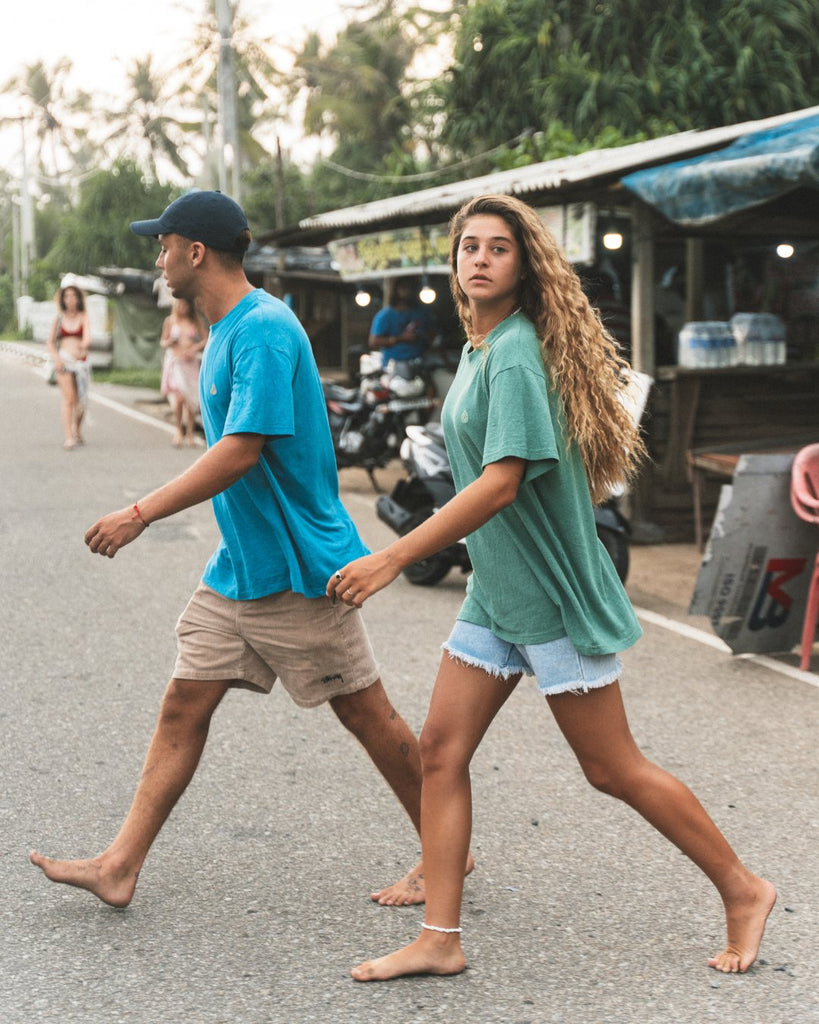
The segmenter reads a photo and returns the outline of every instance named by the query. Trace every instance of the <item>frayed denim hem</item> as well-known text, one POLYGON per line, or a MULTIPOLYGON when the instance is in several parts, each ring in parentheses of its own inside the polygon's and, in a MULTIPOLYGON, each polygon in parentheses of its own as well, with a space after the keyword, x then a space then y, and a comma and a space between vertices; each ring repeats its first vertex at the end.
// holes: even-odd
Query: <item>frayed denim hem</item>
POLYGON ((621 674, 618 670, 591 681, 583 681, 560 684, 554 687, 542 686, 538 683, 538 689, 541 694, 546 697, 570 694, 577 696, 581 696, 588 693, 592 690, 602 688, 618 681, 621 674))
POLYGON ((490 676, 506 681, 523 673, 530 675, 534 674, 522 668, 511 666, 502 667, 465 654, 452 648, 445 642, 440 648, 447 653, 449 658, 463 665, 480 669, 490 676))

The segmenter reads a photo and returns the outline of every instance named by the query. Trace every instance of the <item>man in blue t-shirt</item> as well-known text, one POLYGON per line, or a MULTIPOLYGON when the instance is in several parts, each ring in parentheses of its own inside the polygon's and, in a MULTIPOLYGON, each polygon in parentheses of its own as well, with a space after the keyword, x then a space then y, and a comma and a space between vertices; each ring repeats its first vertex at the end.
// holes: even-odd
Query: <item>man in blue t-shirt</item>
MULTIPOLYGON (((359 610, 325 597, 327 575, 366 551, 342 503, 320 380, 307 336, 288 306, 248 282, 241 263, 251 238, 244 212, 233 200, 219 192, 191 192, 172 203, 158 219, 132 223, 134 233, 158 238, 161 248, 157 262, 173 295, 195 301, 211 326, 200 375, 201 412, 209 449, 184 473, 126 508, 102 517, 85 535, 91 551, 110 558, 156 521, 211 499, 222 538, 177 626, 178 653, 144 769, 124 825, 110 847, 94 860, 54 860, 33 852, 30 859, 52 880, 85 888, 109 904, 122 908, 131 901, 141 866, 157 834, 195 772, 214 711, 231 687, 269 692, 278 678, 298 706, 311 707, 328 702, 342 723, 359 739, 419 830, 420 822, 420 762, 416 738, 391 706, 382 685, 359 610)), ((423 875, 418 864, 401 881, 373 895, 379 902, 401 904, 423 902, 423 875)))
POLYGON ((381 352, 384 369, 390 360, 407 361, 422 357, 427 350, 433 329, 433 321, 429 311, 417 302, 413 278, 401 277, 393 280, 390 301, 374 316, 368 342, 370 348, 381 352))

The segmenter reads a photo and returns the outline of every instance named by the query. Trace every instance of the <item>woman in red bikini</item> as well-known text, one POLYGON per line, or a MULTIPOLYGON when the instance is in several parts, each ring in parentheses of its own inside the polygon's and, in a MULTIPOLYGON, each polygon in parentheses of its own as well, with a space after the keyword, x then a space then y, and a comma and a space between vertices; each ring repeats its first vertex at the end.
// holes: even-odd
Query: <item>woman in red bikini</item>
POLYGON ((70 450, 84 443, 81 427, 86 408, 90 373, 88 356, 91 340, 89 316, 86 308, 83 294, 76 286, 68 285, 60 289, 57 300, 60 311, 55 319, 48 341, 49 353, 55 365, 57 380, 62 396, 61 416, 64 433, 64 449, 70 450))

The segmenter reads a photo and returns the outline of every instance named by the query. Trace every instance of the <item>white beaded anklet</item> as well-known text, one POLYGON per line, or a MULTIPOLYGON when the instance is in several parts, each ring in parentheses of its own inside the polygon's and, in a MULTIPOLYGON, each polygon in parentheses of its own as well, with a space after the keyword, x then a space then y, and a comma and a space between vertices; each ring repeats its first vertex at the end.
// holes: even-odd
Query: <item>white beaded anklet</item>
POLYGON ((422 923, 422 928, 428 930, 446 934, 461 933, 463 928, 459 927, 449 928, 422 923))

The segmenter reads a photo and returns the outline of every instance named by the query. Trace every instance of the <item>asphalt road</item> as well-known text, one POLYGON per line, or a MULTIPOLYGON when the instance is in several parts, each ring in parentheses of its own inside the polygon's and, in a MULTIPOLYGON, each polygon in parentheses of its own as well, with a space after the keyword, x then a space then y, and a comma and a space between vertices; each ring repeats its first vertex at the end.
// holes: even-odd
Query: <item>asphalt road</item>
MULTIPOLYGON (((126 911, 113 911, 82 892, 51 885, 27 862, 30 847, 57 856, 90 856, 109 843, 127 809, 174 656, 173 625, 217 538, 208 506, 156 524, 112 562, 87 553, 82 533, 100 515, 133 500, 187 466, 196 453, 175 450, 163 425, 127 416, 113 404, 92 403, 86 448, 68 453, 60 448, 59 397, 20 359, 0 353, 0 599, 4 776, 0 860, 2 875, 0 1019, 4 1024, 155 1024, 367 1024, 459 1021, 470 1024, 802 1024, 819 1021, 819 796, 817 784, 818 689, 647 623, 643 640, 625 656, 624 690, 634 732, 645 752, 690 784, 747 862, 781 890, 758 965, 742 977, 724 977, 705 967, 722 940, 721 905, 706 879, 630 810, 588 788, 532 684, 522 684, 491 730, 474 762, 476 872, 467 880, 464 928, 469 970, 459 977, 360 986, 348 977, 349 965, 414 938, 423 910, 377 908, 366 893, 399 876, 417 857, 419 844, 393 797, 328 709, 298 710, 277 689, 270 697, 234 693, 218 712, 200 771, 160 837, 144 869, 135 900, 126 911)), ((367 618, 389 693, 414 730, 421 728, 439 653, 463 593, 463 579, 455 574, 430 591, 400 581, 367 605, 367 618)), ((373 513, 373 495, 364 478, 343 473, 344 496, 367 542, 376 547, 390 538, 373 513)))

